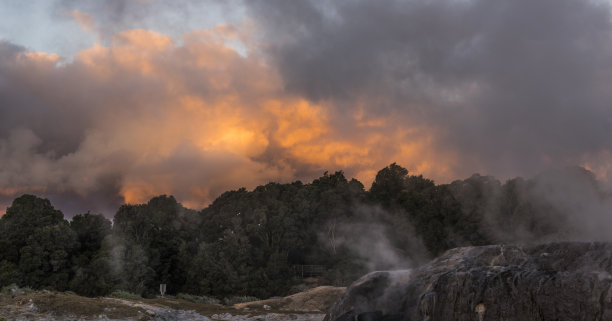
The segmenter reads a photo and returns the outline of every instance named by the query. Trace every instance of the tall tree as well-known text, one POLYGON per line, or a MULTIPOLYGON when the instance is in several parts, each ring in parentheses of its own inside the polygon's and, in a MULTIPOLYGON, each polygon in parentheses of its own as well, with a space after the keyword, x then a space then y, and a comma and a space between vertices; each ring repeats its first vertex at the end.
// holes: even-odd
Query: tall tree
POLYGON ((78 244, 76 233, 71 230, 66 222, 61 222, 59 224, 38 228, 29 236, 25 246, 21 248, 19 267, 24 277, 22 284, 36 288, 42 288, 46 287, 62 291, 68 289, 68 284, 72 276, 72 256, 77 248, 78 244))
POLYGON ((100 251, 102 246, 103 240, 112 233, 112 229, 111 222, 102 215, 86 213, 74 216, 69 225, 76 235, 79 245, 74 258, 73 272, 74 276, 70 283, 70 289, 81 295, 90 296, 98 296, 106 294, 111 290, 112 284, 108 282, 109 265, 102 259, 100 251))
POLYGON ((369 191, 369 195, 372 200, 380 204, 384 207, 388 208, 395 205, 403 189, 406 188, 408 175, 408 170, 394 163, 393 163, 378 172, 372 185, 369 191))
POLYGON ((26 245, 28 239, 37 229, 58 224, 64 222, 63 213, 53 207, 48 199, 41 198, 31 195, 25 194, 15 199, 4 215, 0 219, 0 260, 5 260, 13 263, 18 264, 20 260, 20 249, 26 245))

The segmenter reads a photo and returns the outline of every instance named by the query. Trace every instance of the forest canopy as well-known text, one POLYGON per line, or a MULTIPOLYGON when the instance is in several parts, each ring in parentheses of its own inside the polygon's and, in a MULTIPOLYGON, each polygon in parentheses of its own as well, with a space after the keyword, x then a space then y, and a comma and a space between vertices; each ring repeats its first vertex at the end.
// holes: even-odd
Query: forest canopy
POLYGON ((503 183, 493 177, 476 174, 466 179, 440 185, 422 176, 412 175, 404 168, 394 163, 379 171, 369 191, 357 179, 347 179, 342 172, 327 173, 307 184, 298 181, 286 184, 270 183, 249 191, 243 188, 223 193, 207 207, 199 211, 185 208, 172 196, 163 195, 155 197, 145 204, 125 204, 118 209, 111 221, 101 214, 83 213, 68 219, 47 200, 33 195, 23 195, 15 199, 0 220, 0 286, 15 284, 39 289, 70 290, 85 296, 99 296, 122 290, 145 296, 155 296, 160 283, 165 283, 169 294, 185 293, 223 298, 232 295, 250 295, 262 298, 295 292, 304 281, 295 267, 314 265, 322 268, 318 282, 335 285, 347 285, 365 272, 377 269, 411 268, 453 247, 502 243, 533 243, 560 240, 607 240, 612 200, 589 170, 576 167, 542 173, 530 179, 514 178, 503 183))

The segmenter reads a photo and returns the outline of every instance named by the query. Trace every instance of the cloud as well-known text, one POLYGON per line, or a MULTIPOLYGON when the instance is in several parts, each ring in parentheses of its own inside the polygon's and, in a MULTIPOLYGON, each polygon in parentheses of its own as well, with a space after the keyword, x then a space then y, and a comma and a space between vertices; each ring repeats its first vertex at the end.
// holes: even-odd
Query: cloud
POLYGON ((529 176, 546 168, 581 164, 610 182, 612 112, 609 85, 611 78, 610 6, 604 2, 564 0, 465 0, 299 1, 247 1, 214 6, 215 17, 233 22, 194 31, 194 14, 208 7, 188 0, 172 5, 157 1, 62 1, 54 3, 62 19, 75 19, 100 34, 99 43, 78 52, 71 60, 53 54, 32 51, 7 42, 0 42, 0 175, 1 203, 20 192, 44 193, 71 204, 72 211, 108 211, 123 202, 142 202, 159 193, 173 194, 188 206, 201 208, 226 189, 255 186, 270 181, 312 180, 326 170, 342 170, 368 184, 379 169, 393 162, 443 183, 478 172, 502 177, 529 176))
POLYGON ((417 152, 427 148, 427 140, 413 130, 395 130, 385 117, 365 119, 359 112, 340 115, 330 111, 330 107, 284 91, 278 74, 253 47, 247 54, 239 52, 227 43, 248 37, 250 30, 226 25, 185 34, 180 41, 169 36, 142 29, 128 30, 115 34, 108 46, 97 44, 78 53, 72 61, 64 61, 55 55, 29 51, 7 43, 2 44, 0 66, 4 80, 0 89, 4 116, 0 122, 0 176, 4 178, 0 190, 5 200, 27 192, 49 197, 70 215, 89 210, 109 214, 123 202, 138 203, 160 194, 172 194, 189 207, 202 208, 224 191, 245 186, 251 188, 268 181, 310 180, 329 170, 346 170, 348 174, 367 180, 372 178, 374 170, 387 164, 387 154, 408 155, 420 163, 428 160, 417 152), (343 135, 350 130, 356 131, 351 138, 343 135), (409 143, 397 143, 405 138, 409 143))
POLYGON ((92 17, 90 14, 81 12, 77 10, 72 10, 70 13, 71 15, 75 20, 81 27, 85 31, 94 33, 98 33, 98 31, 95 27, 95 25, 92 17))
POLYGON ((74 19, 83 28, 87 31, 93 32, 98 36, 98 40, 106 45, 112 42, 112 38, 118 33, 128 30, 137 29, 145 29, 178 37, 183 34, 191 32, 195 30, 208 29, 220 24, 238 24, 245 19, 238 1, 178 0, 170 2, 161 0, 110 0, 106 1, 86 0, 55 0, 51 2, 52 14, 55 18, 64 19, 74 19))
POLYGON ((487 0, 453 1, 386 0, 382 1, 302 1, 298 4, 284 1, 249 1, 250 9, 268 44, 267 54, 280 71, 286 89, 315 101, 330 101, 344 112, 363 107, 366 116, 397 113, 408 129, 418 125, 436 129, 432 148, 439 150, 449 149, 457 152, 458 158, 452 159, 454 174, 467 175, 478 170, 503 176, 528 175, 550 167, 597 162, 593 167, 601 167, 600 155, 609 153, 611 147, 612 111, 608 106, 611 100, 609 88, 611 76, 610 6, 602 1, 547 0, 491 1, 487 0))

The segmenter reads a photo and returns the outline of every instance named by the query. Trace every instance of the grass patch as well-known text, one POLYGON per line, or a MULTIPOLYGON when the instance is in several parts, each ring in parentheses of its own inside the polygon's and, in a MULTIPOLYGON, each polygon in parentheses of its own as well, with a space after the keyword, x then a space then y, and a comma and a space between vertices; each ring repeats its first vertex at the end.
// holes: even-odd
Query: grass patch
POLYGON ((185 294, 180 294, 174 297, 147 299, 126 291, 118 291, 112 294, 116 298, 138 299, 138 302, 117 300, 103 297, 94 298, 82 297, 74 294, 69 291, 64 292, 34 291, 28 289, 31 293, 16 295, 11 294, 17 287, 10 286, 2 288, 7 293, 0 293, 0 321, 2 317, 8 320, 21 319, 41 319, 50 320, 57 319, 84 320, 105 318, 114 319, 147 320, 146 308, 134 303, 140 303, 178 310, 191 310, 206 316, 225 313, 246 315, 250 316, 263 315, 269 313, 285 313, 287 312, 278 310, 272 305, 272 310, 265 310, 261 306, 251 307, 247 310, 236 310, 231 304, 235 302, 249 302, 259 299, 255 297, 243 296, 231 296, 224 300, 225 305, 218 304, 219 300, 210 297, 185 294), (30 305, 34 308, 34 312, 27 310, 30 305))
MULTIPOLYGON (((7 304, 19 307, 33 303, 37 313, 46 314, 47 319, 56 319, 48 316, 55 316, 59 319, 69 316, 79 319, 88 319, 94 316, 105 315, 109 318, 114 319, 126 319, 133 318, 139 315, 139 311, 144 312, 144 309, 129 306, 106 299, 100 298, 90 298, 59 292, 37 292, 20 296, 12 300, 7 300, 2 304, 7 305, 7 304)), ((7 315, 8 319, 16 318, 16 316, 7 315)))
POLYGON ((225 305, 229 305, 231 306, 235 304, 255 301, 259 301, 260 299, 256 297, 250 296, 232 296, 230 297, 224 298, 223 302, 224 302, 225 305))
POLYGON ((120 290, 115 290, 117 291, 113 291, 109 296, 109 297, 121 299, 133 300, 137 300, 142 298, 140 295, 136 294, 126 291, 120 290))
POLYGON ((35 291, 28 287, 22 288, 21 288, 15 284, 11 284, 11 285, 4 286, 0 291, 2 294, 21 295, 27 294, 35 292, 35 291))
POLYGON ((212 304, 218 304, 222 303, 218 299, 211 297, 204 296, 200 296, 182 293, 180 293, 176 295, 176 299, 180 299, 195 303, 212 304))

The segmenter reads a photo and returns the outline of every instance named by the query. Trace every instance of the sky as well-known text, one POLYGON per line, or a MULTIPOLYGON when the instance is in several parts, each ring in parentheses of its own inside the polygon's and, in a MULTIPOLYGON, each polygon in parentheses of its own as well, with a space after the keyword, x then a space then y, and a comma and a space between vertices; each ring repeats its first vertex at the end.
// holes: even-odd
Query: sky
POLYGON ((89 211, 112 216, 120 204, 145 202, 155 195, 172 194, 188 208, 202 209, 224 191, 272 182, 310 181, 328 171, 344 170, 346 176, 357 178, 369 187, 377 171, 393 162, 443 184, 478 173, 505 179, 518 176, 528 177, 544 170, 576 165, 589 169, 609 188, 612 177, 612 25, 610 3, 600 0, 313 0, 293 1, 271 0, 230 1, 92 0, 0 0, 0 214, 19 194, 30 193, 48 198, 68 216, 89 211))

